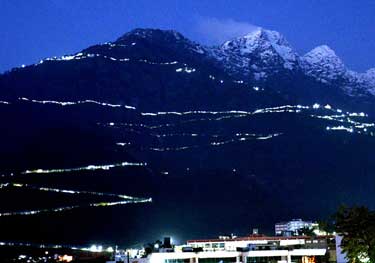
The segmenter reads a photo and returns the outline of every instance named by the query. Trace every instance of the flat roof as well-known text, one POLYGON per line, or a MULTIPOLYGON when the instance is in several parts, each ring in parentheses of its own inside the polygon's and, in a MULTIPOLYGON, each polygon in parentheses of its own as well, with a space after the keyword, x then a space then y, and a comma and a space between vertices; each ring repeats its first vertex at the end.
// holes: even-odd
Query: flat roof
POLYGON ((272 241, 287 240, 310 239, 314 238, 321 239, 330 238, 334 238, 334 236, 332 235, 329 235, 325 236, 318 236, 314 237, 308 236, 293 236, 289 237, 279 236, 254 236, 240 237, 224 239, 218 239, 220 238, 212 239, 206 239, 188 240, 187 243, 204 243, 211 242, 240 241, 252 241, 267 240, 272 241))

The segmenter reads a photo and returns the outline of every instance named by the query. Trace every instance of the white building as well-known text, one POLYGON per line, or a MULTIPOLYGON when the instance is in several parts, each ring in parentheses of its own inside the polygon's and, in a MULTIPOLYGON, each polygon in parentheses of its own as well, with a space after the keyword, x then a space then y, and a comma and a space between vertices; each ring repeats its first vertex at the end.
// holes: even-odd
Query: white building
POLYGON ((266 247, 283 247, 301 245, 305 245, 306 243, 305 237, 276 237, 254 236, 247 237, 238 237, 231 239, 218 239, 196 240, 188 240, 187 245, 193 248, 200 248, 204 251, 210 252, 211 251, 235 251, 239 248, 252 248, 259 247, 257 248, 266 247))
POLYGON ((254 235, 246 237, 241 237, 198 240, 191 240, 187 242, 187 247, 190 247, 193 251, 183 250, 178 252, 168 253, 154 253, 149 256, 149 263, 241 263, 287 263, 298 262, 303 263, 322 262, 318 259, 322 259, 328 255, 328 248, 326 239, 331 237, 322 237, 315 239, 308 237, 269 237, 258 235, 254 235))
POLYGON ((149 262, 152 263, 216 263, 220 262, 225 263, 258 263, 264 262, 287 263, 296 262, 296 257, 302 262, 311 262, 310 258, 322 256, 326 255, 326 249, 295 249, 293 250, 276 250, 254 251, 241 252, 235 251, 222 251, 200 252, 185 252, 163 253, 154 253, 149 256, 149 262))
POLYGON ((280 222, 275 224, 275 234, 278 235, 298 235, 298 230, 300 230, 304 228, 313 229, 314 229, 319 227, 318 223, 310 221, 304 221, 301 219, 293 219, 293 220, 286 222, 280 222))
MULTIPOLYGON (((217 262, 230 263, 228 262, 256 263, 271 262, 278 263, 303 262, 301 263, 314 262, 317 257, 323 257, 329 254, 327 240, 334 238, 331 236, 319 237, 314 239, 305 236, 301 237, 270 237, 259 235, 252 235, 245 237, 239 237, 220 239, 192 240, 188 241, 187 245, 200 252, 195 253, 197 258, 188 262, 201 263, 210 263, 217 262)), ((170 263, 173 261, 165 261, 162 263, 170 263)), ((186 263, 189 261, 176 261, 186 263)))
MULTIPOLYGON (((130 263, 306 263, 327 262, 326 260, 330 255, 332 251, 327 244, 327 240, 334 240, 334 236, 323 236, 314 238, 305 236, 295 237, 270 237, 259 235, 253 235, 245 237, 224 237, 216 239, 192 240, 187 241, 187 244, 183 246, 176 246, 174 250, 166 252, 151 253, 146 259, 133 259, 130 263)), ((337 261, 334 257, 330 262, 337 261)), ((335 256, 337 251, 333 251, 335 256)))

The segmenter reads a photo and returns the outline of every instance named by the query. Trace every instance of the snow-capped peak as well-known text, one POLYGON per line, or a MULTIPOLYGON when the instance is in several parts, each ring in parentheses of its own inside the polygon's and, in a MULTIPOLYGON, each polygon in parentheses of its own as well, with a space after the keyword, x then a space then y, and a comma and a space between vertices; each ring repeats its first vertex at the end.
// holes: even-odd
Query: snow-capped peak
POLYGON ((256 71, 262 72, 270 74, 275 73, 279 70, 283 69, 293 70, 298 64, 298 56, 283 36, 278 32, 264 29, 260 27, 241 37, 238 37, 232 40, 225 42, 220 48, 222 52, 228 61, 234 61, 238 65, 237 70, 242 70, 246 67, 250 67, 256 71))
POLYGON ((305 70, 306 74, 314 77, 318 79, 323 82, 328 82, 337 79, 341 77, 347 73, 347 69, 342 61, 330 47, 326 45, 322 45, 315 48, 306 54, 302 58, 302 65, 305 70))
POLYGON ((371 94, 375 95, 375 68, 371 68, 364 73, 360 74, 359 75, 360 80, 364 83, 366 87, 371 94))
POLYGON ((346 93, 350 95, 361 94, 365 94, 369 93, 375 95, 375 69, 370 69, 364 73, 360 73, 347 69, 343 62, 331 48, 326 45, 322 45, 315 48, 306 54, 301 59, 301 64, 306 75, 313 77, 317 80, 324 83, 339 84, 346 93))
POLYGON ((330 60, 330 61, 335 63, 336 64, 340 64, 344 65, 340 58, 336 55, 335 51, 330 48, 330 47, 326 45, 322 45, 315 48, 306 54, 304 55, 304 59, 311 63, 321 63, 319 62, 330 60))
POLYGON ((241 37, 235 38, 234 40, 228 41, 223 44, 223 49, 231 49, 239 45, 243 48, 241 50, 244 54, 253 52, 258 48, 269 48, 270 46, 274 47, 281 46, 291 49, 290 45, 280 33, 275 31, 267 30, 261 28, 257 28, 257 29, 241 37))
POLYGON ((280 56, 284 59, 285 63, 284 62, 284 67, 289 69, 293 69, 293 65, 296 63, 298 55, 294 52, 292 48, 287 41, 279 32, 267 30, 263 30, 263 34, 266 35, 267 38, 270 42, 272 46, 280 56))

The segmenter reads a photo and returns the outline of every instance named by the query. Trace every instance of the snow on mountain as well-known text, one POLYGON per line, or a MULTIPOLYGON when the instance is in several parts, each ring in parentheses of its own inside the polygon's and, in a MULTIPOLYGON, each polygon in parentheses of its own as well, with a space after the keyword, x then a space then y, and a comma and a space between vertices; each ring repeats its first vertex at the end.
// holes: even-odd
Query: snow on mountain
POLYGON ((364 79, 365 79, 374 86, 375 89, 375 68, 372 68, 368 70, 367 69, 366 73, 363 74, 364 79))
POLYGON ((259 28, 257 29, 244 36, 228 41, 219 47, 208 49, 207 53, 212 55, 231 75, 243 77, 259 81, 263 81, 273 75, 280 74, 286 74, 299 72, 316 80, 323 83, 340 87, 346 94, 354 96, 359 96, 371 94, 375 95, 375 69, 372 69, 365 73, 359 73, 349 70, 335 52, 328 45, 320 45, 301 57, 295 52, 284 36, 278 32, 259 28))
POLYGON ((315 78, 323 83, 327 83, 338 79, 344 77, 347 72, 347 69, 342 61, 331 48, 326 45, 322 45, 315 48, 306 54, 301 58, 301 64, 306 74, 315 78))
POLYGON ((358 74, 357 79, 358 79, 357 81, 362 84, 369 93, 375 96, 375 68, 372 68, 363 73, 358 74))
POLYGON ((322 45, 315 48, 306 54, 301 59, 301 65, 305 74, 323 83, 337 85, 341 87, 347 94, 352 96, 375 95, 375 69, 371 69, 364 73, 359 73, 348 69, 332 49, 326 45, 322 45))
POLYGON ((298 67, 298 56, 283 36, 279 32, 267 30, 259 28, 246 35, 226 42, 215 50, 213 52, 216 58, 218 58, 231 73, 244 73, 249 76, 252 72, 256 80, 257 77, 266 77, 272 74, 277 73, 283 70, 292 70, 298 67))

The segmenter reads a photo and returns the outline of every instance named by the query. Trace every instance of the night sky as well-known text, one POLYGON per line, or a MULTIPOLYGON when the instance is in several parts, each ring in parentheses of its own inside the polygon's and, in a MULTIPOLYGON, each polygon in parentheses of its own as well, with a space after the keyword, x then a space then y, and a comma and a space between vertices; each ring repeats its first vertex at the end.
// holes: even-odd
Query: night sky
POLYGON ((375 65, 375 1, 371 0, 354 1, 350 0, 332 0, 328 1, 318 0, 280 0, 258 1, 228 0, 205 0, 195 1, 161 0, 157 1, 143 0, 126 0, 121 1, 107 0, 10 0, 0 0, 1 39, 0 44, 0 72, 22 64, 30 64, 46 57, 63 55, 76 52, 90 45, 113 40, 131 29, 138 27, 147 27, 169 29, 174 29, 199 42, 207 44, 217 44, 228 38, 247 33, 255 25, 281 32, 301 55, 319 44, 329 44, 344 61, 349 68, 359 71, 363 71, 375 65))

